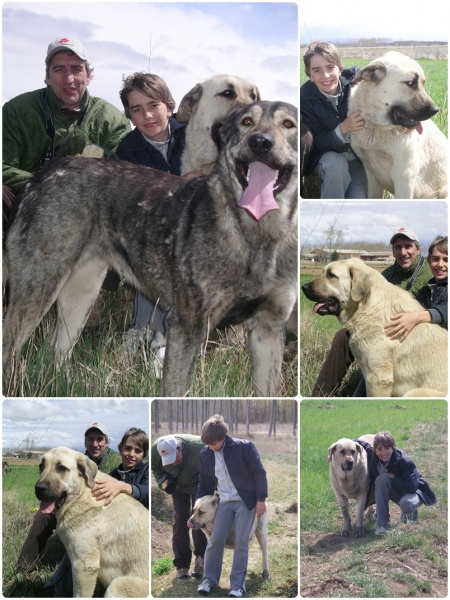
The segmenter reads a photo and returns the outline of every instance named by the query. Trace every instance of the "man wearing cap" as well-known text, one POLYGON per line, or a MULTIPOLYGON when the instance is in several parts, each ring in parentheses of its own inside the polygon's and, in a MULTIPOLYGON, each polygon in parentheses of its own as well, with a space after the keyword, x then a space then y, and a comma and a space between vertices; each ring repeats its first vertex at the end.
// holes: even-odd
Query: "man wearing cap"
POLYGON ((174 510, 172 546, 175 557, 173 563, 177 570, 177 578, 184 579, 190 576, 197 577, 203 577, 204 558, 207 542, 206 537, 201 530, 192 531, 195 560, 194 570, 189 575, 192 553, 187 522, 191 516, 199 481, 199 455, 204 446, 199 436, 184 434, 175 436, 169 435, 158 438, 152 445, 151 454, 151 469, 159 488, 172 496, 174 510))
POLYGON ((42 164, 55 157, 71 156, 82 152, 86 145, 93 144, 101 146, 107 156, 112 156, 118 144, 130 130, 129 120, 119 110, 103 99, 90 96, 87 88, 93 76, 92 69, 82 42, 76 38, 65 37, 54 40, 48 47, 46 59, 46 88, 22 94, 3 104, 3 185, 9 187, 15 195, 39 168, 42 164))
MULTIPOLYGON (((416 298, 419 292, 433 276, 427 260, 421 255, 418 237, 413 228, 401 227, 395 231, 390 240, 395 261, 393 265, 384 270, 382 274, 389 282, 408 291, 416 298)), ((350 365, 354 360, 349 345, 350 334, 348 330, 344 328, 336 333, 329 352, 322 367, 311 395, 313 397, 331 397, 336 395, 336 391, 339 387, 350 365)), ((362 383, 355 393, 355 397, 363 395, 362 383)))
MULTIPOLYGON (((18 570, 30 572, 36 568, 41 557, 46 543, 56 528, 56 516, 52 513, 43 513, 39 510, 35 515, 32 525, 20 553, 17 563, 18 570)), ((122 460, 121 455, 113 450, 108 445, 110 440, 105 424, 95 421, 88 426, 85 432, 85 439, 86 455, 97 464, 99 470, 108 474, 121 464, 122 460)))

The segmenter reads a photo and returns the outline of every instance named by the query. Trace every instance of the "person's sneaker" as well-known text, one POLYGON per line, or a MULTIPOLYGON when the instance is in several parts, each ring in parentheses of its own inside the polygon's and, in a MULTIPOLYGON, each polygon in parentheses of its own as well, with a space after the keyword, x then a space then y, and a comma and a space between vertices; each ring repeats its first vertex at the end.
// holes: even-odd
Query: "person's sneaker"
POLYGON ((206 580, 199 585, 197 591, 202 594, 209 594, 213 588, 213 586, 206 580))
POLYGON ((406 513, 402 512, 401 517, 401 523, 405 524, 408 523, 419 524, 418 509, 416 506, 410 513, 406 513))
POLYGON ((156 350, 154 360, 154 367, 156 379, 160 380, 162 377, 164 358, 165 358, 166 346, 161 346, 156 350))
POLYGON ((180 579, 185 579, 190 578, 189 569, 187 568, 178 568, 177 571, 177 578, 180 579))
POLYGON ((145 332, 144 328, 137 329, 131 328, 124 334, 123 343, 123 356, 126 361, 131 361, 135 358, 138 351, 144 339, 145 332))
POLYGON ((194 570, 192 571, 190 575, 195 578, 199 578, 203 577, 204 571, 204 558, 200 556, 196 556, 195 561, 194 570))
POLYGON ((378 535, 386 533, 390 527, 390 524, 388 523, 383 525, 382 525, 376 529, 375 534, 376 535, 378 535))
POLYGON ((235 590, 231 590, 229 594, 228 593, 229 597, 231 597, 240 598, 244 596, 246 591, 244 587, 242 587, 240 588, 235 590))

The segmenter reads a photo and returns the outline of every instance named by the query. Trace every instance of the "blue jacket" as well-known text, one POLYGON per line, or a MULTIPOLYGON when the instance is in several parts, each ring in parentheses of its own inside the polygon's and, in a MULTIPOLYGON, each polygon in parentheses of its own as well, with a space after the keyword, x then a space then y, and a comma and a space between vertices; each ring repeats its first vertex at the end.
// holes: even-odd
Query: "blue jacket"
MULTIPOLYGON (((261 462, 258 451, 253 443, 247 440, 236 439, 226 436, 223 452, 228 472, 237 491, 249 510, 253 509, 258 501, 264 501, 268 495, 268 488, 266 472, 261 462)), ((199 453, 199 484, 196 496, 196 500, 206 495, 212 495, 216 487, 214 451, 206 447, 199 453)))
POLYGON ((429 311, 432 317, 432 323, 436 323, 448 329, 448 279, 436 281, 433 277, 427 284, 427 285, 420 289, 418 294, 417 299, 423 307, 429 311))
POLYGON ((308 159, 306 175, 311 173, 321 157, 326 151, 344 152, 350 149, 350 144, 343 142, 335 132, 336 127, 347 118, 348 106, 348 99, 351 82, 359 71, 358 67, 342 70, 340 78, 342 92, 337 111, 326 97, 310 79, 302 85, 300 91, 300 109, 304 122, 309 126, 313 136, 313 147, 308 159))
MULTIPOLYGON (((392 479, 392 487, 404 494, 412 494, 416 493, 422 500, 426 506, 434 505, 438 500, 434 492, 418 470, 413 461, 403 450, 395 449, 389 462, 388 471, 396 476, 392 479)), ((369 488, 366 503, 366 507, 374 503, 373 493, 374 491, 375 480, 378 475, 377 467, 379 460, 371 444, 359 439, 355 439, 359 444, 363 446, 367 453, 368 457, 369 481, 369 488)))
POLYGON ((132 497, 139 501, 149 510, 149 462, 144 463, 142 461, 127 471, 123 471, 123 467, 122 464, 111 472, 110 476, 131 485, 133 489, 132 493, 132 497))
POLYGON ((116 151, 117 158, 149 167, 176 175, 181 175, 181 157, 185 144, 185 128, 187 123, 179 123, 174 117, 169 117, 171 135, 168 148, 168 160, 166 161, 162 153, 145 140, 141 132, 136 128, 125 137, 119 144, 116 151))

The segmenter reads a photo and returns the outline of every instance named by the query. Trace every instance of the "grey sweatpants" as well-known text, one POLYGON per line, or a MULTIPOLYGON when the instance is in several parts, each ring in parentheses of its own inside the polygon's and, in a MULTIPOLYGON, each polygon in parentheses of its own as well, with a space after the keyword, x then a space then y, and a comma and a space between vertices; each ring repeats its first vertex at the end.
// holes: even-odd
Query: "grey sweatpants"
POLYGON ((248 561, 248 548, 249 536, 255 516, 255 508, 249 511, 243 501, 235 501, 225 502, 221 501, 217 510, 212 533, 207 546, 204 558, 204 573, 203 580, 207 580, 214 588, 218 585, 221 575, 224 549, 224 545, 234 523, 235 523, 235 543, 232 567, 230 575, 230 589, 238 589, 244 586, 248 561))
POLYGON ((377 517, 377 527, 390 523, 389 506, 389 499, 399 505, 403 513, 408 514, 412 512, 415 507, 419 507, 423 502, 416 493, 412 494, 404 494, 393 487, 392 479, 386 475, 379 475, 375 481, 375 497, 377 517))
POLYGON ((322 180, 321 193, 321 199, 365 199, 367 196, 367 177, 363 165, 356 159, 347 161, 343 155, 332 151, 324 153, 320 159, 313 172, 322 180))

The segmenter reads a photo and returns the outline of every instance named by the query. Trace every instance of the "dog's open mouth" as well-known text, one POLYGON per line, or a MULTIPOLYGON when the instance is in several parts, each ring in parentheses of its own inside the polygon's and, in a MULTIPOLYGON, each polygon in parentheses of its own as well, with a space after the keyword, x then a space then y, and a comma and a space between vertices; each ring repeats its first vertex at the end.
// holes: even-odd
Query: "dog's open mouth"
POLYGON ((59 498, 55 500, 42 500, 40 504, 40 512, 47 514, 52 513, 56 511, 62 507, 66 500, 67 494, 65 491, 59 498))
POLYGON ((255 161, 248 165, 238 162, 236 164, 236 169, 239 181, 244 191, 243 195, 238 205, 248 211, 257 221, 263 217, 271 210, 277 210, 279 206, 274 197, 283 190, 289 181, 291 170, 287 169, 280 170, 276 170, 259 161, 255 161))
POLYGON ((398 108, 394 108, 391 113, 392 119, 394 123, 399 125, 408 129, 416 129, 420 135, 423 130, 421 122, 410 118, 402 111, 398 108))
POLYGON ((332 298, 323 302, 318 302, 314 305, 313 309, 313 313, 316 313, 322 316, 331 314, 332 315, 336 315, 339 311, 340 306, 339 302, 336 298, 332 298))

